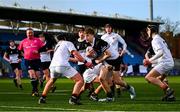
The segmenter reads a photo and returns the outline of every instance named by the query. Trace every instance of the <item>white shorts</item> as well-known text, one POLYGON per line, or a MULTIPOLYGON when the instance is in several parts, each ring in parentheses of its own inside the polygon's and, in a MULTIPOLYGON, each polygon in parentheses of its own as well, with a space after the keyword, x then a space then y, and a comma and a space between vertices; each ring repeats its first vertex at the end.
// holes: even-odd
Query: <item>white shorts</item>
POLYGON ((163 62, 164 63, 159 63, 152 69, 154 69, 162 75, 167 73, 168 72, 172 69, 173 69, 174 65, 173 63, 163 62))
POLYGON ((52 67, 48 68, 50 69, 50 77, 53 78, 58 78, 60 76, 64 76, 68 78, 70 78, 77 74, 78 73, 73 67, 69 66, 55 66, 57 67, 52 67))
POLYGON ((83 74, 84 82, 86 83, 90 83, 99 75, 102 65, 103 67, 102 63, 101 63, 97 65, 92 69, 90 69, 90 68, 86 70, 85 71, 83 74))

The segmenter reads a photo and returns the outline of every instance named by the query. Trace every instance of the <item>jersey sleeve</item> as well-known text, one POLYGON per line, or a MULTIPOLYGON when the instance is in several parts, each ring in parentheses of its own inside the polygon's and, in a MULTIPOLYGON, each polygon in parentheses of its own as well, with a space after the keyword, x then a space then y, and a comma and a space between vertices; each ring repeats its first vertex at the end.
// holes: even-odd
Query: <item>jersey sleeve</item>
POLYGON ((162 49, 162 45, 163 46, 161 41, 158 39, 154 39, 156 40, 152 41, 152 44, 153 48, 156 52, 160 49, 162 49))
POLYGON ((110 46, 107 42, 102 40, 101 42, 100 40, 100 44, 99 42, 102 52, 105 52, 110 46))
POLYGON ((126 50, 127 49, 127 45, 123 38, 119 35, 117 33, 117 38, 118 42, 120 42, 122 44, 123 48, 123 50, 126 50))
POLYGON ((46 45, 38 38, 37 38, 39 43, 39 47, 41 48, 46 45))
POLYGON ((72 53, 72 51, 76 50, 76 49, 73 43, 71 42, 69 42, 66 44, 69 51, 70 52, 72 53))
POLYGON ((5 49, 4 53, 8 54, 9 56, 9 47, 5 49))
POLYGON ((23 41, 21 41, 18 47, 18 50, 22 51, 23 49, 23 41))

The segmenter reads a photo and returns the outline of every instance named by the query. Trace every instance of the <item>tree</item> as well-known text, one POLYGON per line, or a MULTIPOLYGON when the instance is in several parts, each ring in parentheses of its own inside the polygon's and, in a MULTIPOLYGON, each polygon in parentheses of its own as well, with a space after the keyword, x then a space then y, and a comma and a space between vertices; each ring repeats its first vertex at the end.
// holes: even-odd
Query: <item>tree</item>
POLYGON ((172 32, 173 34, 174 35, 178 33, 180 33, 180 21, 173 22, 168 18, 163 19, 163 18, 158 16, 158 17, 154 19, 158 21, 165 23, 161 25, 160 26, 160 32, 172 32))

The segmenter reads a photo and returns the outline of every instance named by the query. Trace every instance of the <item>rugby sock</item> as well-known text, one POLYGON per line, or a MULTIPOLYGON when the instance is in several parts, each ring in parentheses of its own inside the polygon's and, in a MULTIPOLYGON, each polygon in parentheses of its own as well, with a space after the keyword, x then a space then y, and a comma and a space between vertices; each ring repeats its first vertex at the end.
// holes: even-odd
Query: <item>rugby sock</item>
POLYGON ((36 92, 38 92, 38 88, 39 80, 37 79, 36 78, 35 85, 36 92))
POLYGON ((107 97, 112 98, 113 97, 113 93, 112 92, 108 92, 107 95, 107 97))
POLYGON ((128 90, 130 89, 130 85, 128 83, 125 88, 128 90))
POLYGON ((23 89, 22 84, 19 85, 19 86, 21 90, 23 89))
POLYGON ((90 97, 90 93, 91 95, 95 90, 92 83, 91 83, 89 87, 89 95, 90 97))
POLYGON ((17 79, 14 79, 13 81, 16 87, 18 87, 17 79))
POLYGON ((112 94, 114 97, 115 93, 115 85, 114 82, 112 86, 110 86, 111 92, 112 90, 112 94))
POLYGON ((42 96, 40 97, 46 98, 47 96, 42 94, 42 96))
POLYGON ((76 94, 72 94, 71 99, 75 100, 76 102, 80 97, 80 96, 76 94))
POLYGON ((77 98, 79 96, 76 94, 72 94, 72 96, 77 98))
POLYGON ((121 89, 120 88, 116 88, 117 94, 118 96, 121 95, 121 89))
POLYGON ((33 78, 31 78, 32 91, 34 92, 37 91, 38 81, 37 79, 33 78))
POLYGON ((165 92, 168 88, 168 85, 164 83, 162 84, 164 85, 160 85, 160 89, 161 87, 165 92))

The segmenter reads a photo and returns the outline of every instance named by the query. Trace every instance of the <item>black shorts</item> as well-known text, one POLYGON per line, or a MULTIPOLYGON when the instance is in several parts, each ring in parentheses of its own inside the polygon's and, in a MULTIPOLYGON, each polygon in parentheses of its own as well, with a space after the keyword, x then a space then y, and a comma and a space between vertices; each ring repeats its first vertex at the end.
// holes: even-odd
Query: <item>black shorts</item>
POLYGON ((9 64, 11 65, 13 71, 16 69, 21 70, 21 63, 13 63, 9 64))
POLYGON ((113 70, 116 71, 120 71, 120 66, 122 63, 122 57, 119 56, 117 59, 113 60, 106 60, 107 63, 113 66, 113 70))
POLYGON ((50 63, 52 62, 41 62, 41 69, 44 70, 49 69, 50 63))
POLYGON ((40 59, 30 60, 26 60, 25 58, 25 64, 28 70, 31 70, 40 71, 40 66, 41 64, 40 59))

